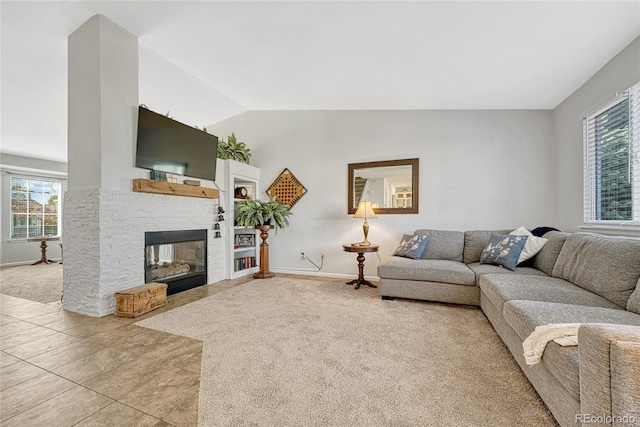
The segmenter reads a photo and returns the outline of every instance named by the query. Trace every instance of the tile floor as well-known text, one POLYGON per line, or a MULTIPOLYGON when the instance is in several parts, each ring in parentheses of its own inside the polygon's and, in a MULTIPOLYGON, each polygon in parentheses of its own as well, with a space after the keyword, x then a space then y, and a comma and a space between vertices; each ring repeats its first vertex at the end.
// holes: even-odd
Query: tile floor
POLYGON ((135 319, 117 318, 113 316, 95 318, 64 311, 58 302, 44 304, 0 294, 0 425, 5 426, 176 426, 196 426, 198 406, 202 341, 139 327, 133 323, 252 280, 247 278, 208 285, 170 296, 167 306, 135 319))

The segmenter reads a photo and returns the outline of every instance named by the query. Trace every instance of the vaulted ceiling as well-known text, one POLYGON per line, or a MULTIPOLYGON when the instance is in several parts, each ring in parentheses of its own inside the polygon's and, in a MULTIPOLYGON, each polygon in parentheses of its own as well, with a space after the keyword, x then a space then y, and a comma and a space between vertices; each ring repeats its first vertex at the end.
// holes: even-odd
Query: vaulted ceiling
MULTIPOLYGON (((236 106, 235 110, 461 109, 553 109, 640 34, 640 1, 410 1, 280 1, 192 1, 4 1, 0 3, 2 62, 2 144, 0 151, 66 162, 67 118, 67 36, 94 14, 101 13, 138 37, 144 48, 173 63, 236 106)), ((207 124, 220 115, 206 100, 190 99, 191 109, 179 118, 188 123, 207 124)), ((158 96, 179 97, 167 84, 153 87, 158 96)), ((151 72, 147 88, 155 80, 151 72)))

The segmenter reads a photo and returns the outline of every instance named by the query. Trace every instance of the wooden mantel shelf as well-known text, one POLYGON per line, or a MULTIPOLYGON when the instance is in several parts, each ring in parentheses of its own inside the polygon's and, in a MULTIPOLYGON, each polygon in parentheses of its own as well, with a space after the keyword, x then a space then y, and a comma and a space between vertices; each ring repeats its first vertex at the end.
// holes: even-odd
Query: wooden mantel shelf
POLYGON ((133 192, 139 192, 172 195, 180 196, 206 198, 213 199, 219 198, 219 191, 216 189, 205 187, 196 186, 145 179, 133 179, 133 192))

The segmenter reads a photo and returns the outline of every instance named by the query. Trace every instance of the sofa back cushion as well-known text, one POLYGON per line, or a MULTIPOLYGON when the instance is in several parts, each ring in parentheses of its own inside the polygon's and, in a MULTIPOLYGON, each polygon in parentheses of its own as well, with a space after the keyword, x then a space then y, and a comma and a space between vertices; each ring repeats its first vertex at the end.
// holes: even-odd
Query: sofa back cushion
POLYGON ((567 237, 552 272, 553 277, 561 278, 605 298, 626 310, 627 302, 637 284, 640 274, 640 239, 617 237, 609 237, 595 234, 583 233, 574 233, 567 237))
POLYGON ((480 261, 480 257, 484 249, 488 244, 492 234, 509 234, 513 229, 508 230, 473 230, 464 232, 464 252, 463 257, 464 263, 468 264, 480 261))
POLYGON ((544 234, 544 238, 548 239, 546 243, 537 255, 532 260, 532 266, 550 276, 551 276, 556 262, 562 248, 567 237, 571 234, 557 231, 552 231, 544 234))
POLYGON ((635 289, 630 297, 627 303, 627 310, 635 313, 640 314, 640 279, 639 279, 635 289))
POLYGON ((429 241, 420 259, 438 259, 445 260, 462 261, 463 257, 464 241, 464 233, 459 231, 438 230, 430 229, 419 229, 414 232, 414 235, 425 235, 429 236, 429 241))

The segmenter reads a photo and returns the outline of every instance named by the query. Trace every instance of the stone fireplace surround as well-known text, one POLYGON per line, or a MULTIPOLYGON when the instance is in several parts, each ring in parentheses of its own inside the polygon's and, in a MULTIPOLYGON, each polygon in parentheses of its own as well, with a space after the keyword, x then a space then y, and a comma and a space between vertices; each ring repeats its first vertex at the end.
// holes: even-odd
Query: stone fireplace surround
MULTIPOLYGON (((212 230, 216 218, 219 200, 139 193, 129 191, 98 189, 79 189, 67 191, 64 198, 63 226, 65 231, 65 252, 63 305, 65 309, 92 316, 104 316, 115 312, 114 292, 145 284, 144 272, 145 232, 202 229, 212 230)), ((223 280, 226 276, 224 238, 214 238, 210 232, 207 241, 207 258, 208 284, 223 280)))

